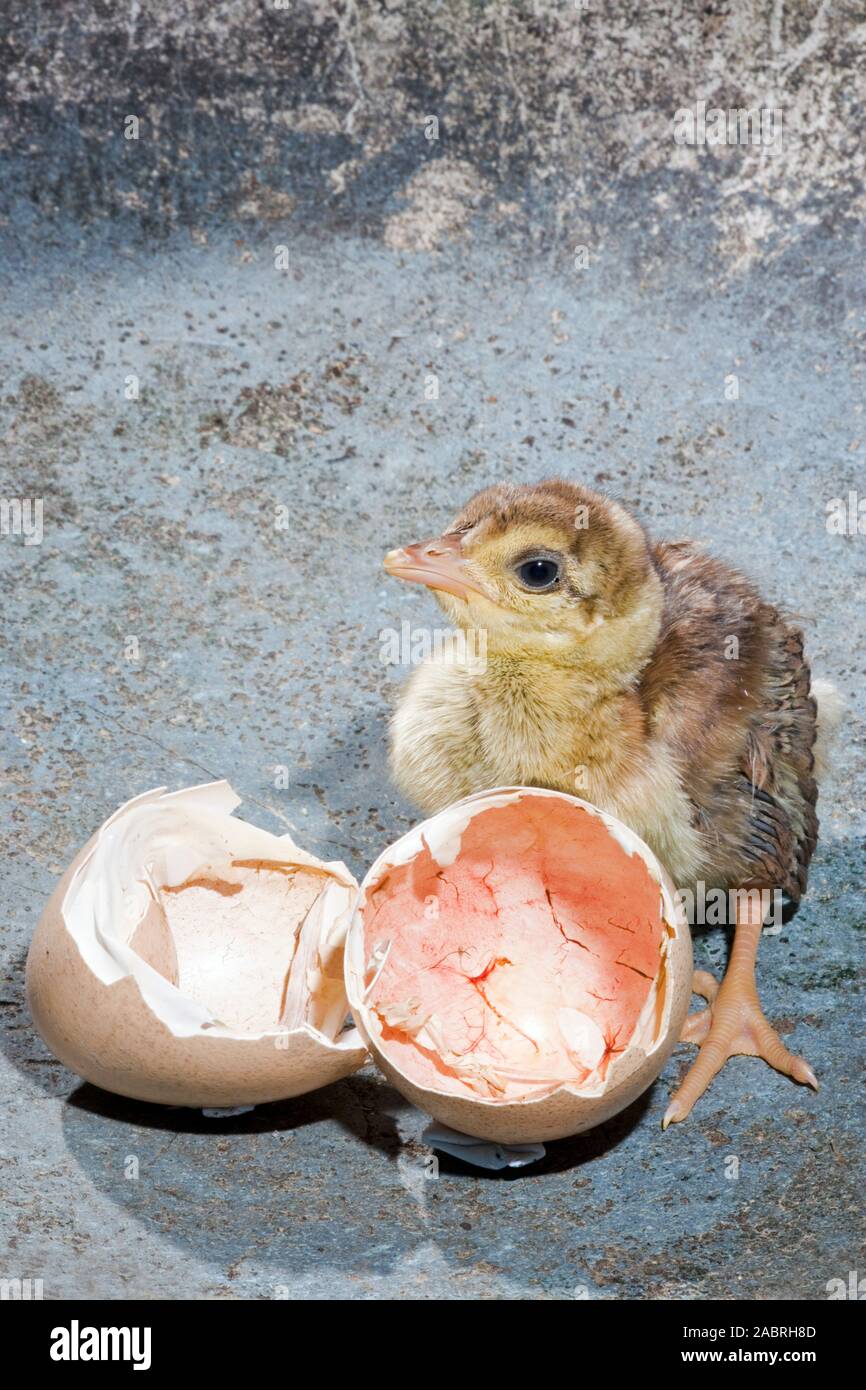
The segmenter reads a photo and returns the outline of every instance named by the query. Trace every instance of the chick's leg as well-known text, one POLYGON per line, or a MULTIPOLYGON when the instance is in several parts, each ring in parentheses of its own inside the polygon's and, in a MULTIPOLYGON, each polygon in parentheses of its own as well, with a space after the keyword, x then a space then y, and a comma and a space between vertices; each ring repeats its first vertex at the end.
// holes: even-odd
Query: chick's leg
POLYGON ((706 972, 695 972, 693 989, 708 1000, 707 1008, 688 1017, 680 1039, 700 1044, 699 1054, 671 1101, 664 1117, 663 1126, 685 1119, 729 1057, 736 1055, 761 1056, 775 1069, 817 1090, 818 1084, 813 1070, 803 1058, 790 1053, 764 1015, 758 996, 755 975, 755 963, 762 930, 762 914, 756 903, 748 901, 737 903, 737 917, 731 959, 721 986, 706 972))

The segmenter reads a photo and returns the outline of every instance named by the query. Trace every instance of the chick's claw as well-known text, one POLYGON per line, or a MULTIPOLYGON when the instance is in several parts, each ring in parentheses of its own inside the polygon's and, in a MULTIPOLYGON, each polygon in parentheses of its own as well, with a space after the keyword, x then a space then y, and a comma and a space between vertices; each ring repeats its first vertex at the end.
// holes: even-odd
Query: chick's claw
POLYGON ((805 1059, 789 1052, 763 1013, 753 976, 745 978, 737 972, 728 972, 720 987, 710 974, 696 971, 692 989, 708 1000, 707 1008, 688 1017, 680 1039, 700 1044, 699 1054, 671 1101, 663 1119, 663 1128, 685 1119, 728 1059, 736 1055, 759 1056, 775 1069, 817 1090, 818 1084, 814 1071, 805 1059))

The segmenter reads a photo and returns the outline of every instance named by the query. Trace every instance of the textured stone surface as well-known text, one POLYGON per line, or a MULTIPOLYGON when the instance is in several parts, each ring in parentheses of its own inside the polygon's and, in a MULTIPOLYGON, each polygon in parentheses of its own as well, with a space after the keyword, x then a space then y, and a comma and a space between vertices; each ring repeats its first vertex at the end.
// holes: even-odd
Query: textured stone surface
MULTIPOLYGON (((73 213, 91 220, 122 216, 151 230, 213 213, 270 219, 292 212, 300 227, 324 215, 336 225, 421 248, 432 239, 464 228, 479 201, 504 238, 523 238, 565 257, 576 243, 600 248, 614 238, 638 191, 649 250, 657 223, 687 242, 697 209, 704 215, 720 278, 819 236, 830 216, 854 224, 864 213, 866 70, 858 60, 866 35, 862 7, 854 0, 746 0, 696 5, 687 0, 621 4, 611 0, 381 0, 367 5, 345 0, 241 0, 215 5, 209 0, 135 0, 126 7, 76 0, 57 5, 13 1, 0 25, 6 84, 7 177, 27 198, 30 216, 73 213), (769 148, 730 146, 688 148, 672 141, 673 113, 702 99, 713 109, 772 108, 782 112, 782 139, 769 148), (130 115, 140 122, 137 140, 125 139, 130 115)), ((666 238, 654 241, 657 254, 666 256, 666 238)))
MULTIPOLYGON (((44 1278, 46 1296, 528 1298, 824 1297, 827 1281, 862 1266, 864 821, 862 602, 866 537, 828 535, 825 504, 864 482, 862 210, 855 6, 607 7, 456 5, 197 5, 112 7, 78 3, 26 8, 5 39, 4 293, 0 310, 0 495, 45 498, 43 544, 0 536, 3 707, 2 1130, 4 1275, 44 1278), (808 897, 795 922, 764 942, 759 976, 768 1012, 823 1080, 817 1098, 747 1058, 730 1063, 686 1125, 661 1133, 660 1116, 690 1052, 681 1047, 650 1094, 598 1132, 552 1146, 545 1161, 520 1175, 482 1176, 446 1159, 430 1181, 420 1118, 371 1071, 308 1098, 223 1121, 121 1101, 78 1085, 33 1036, 23 1005, 23 964, 31 929, 57 875, 98 822, 136 791, 227 776, 245 796, 244 813, 362 871, 413 820, 384 775, 385 720, 401 672, 380 663, 380 629, 439 622, 425 594, 389 582, 378 567, 384 548, 434 531, 472 490, 499 477, 533 480, 559 470, 598 484, 633 504, 657 533, 698 535, 800 615, 816 670, 837 680, 851 700, 808 897), (741 150, 682 152, 669 135, 671 110, 700 98, 735 106, 771 89, 793 131, 800 91, 818 106, 817 129, 773 164, 741 150), (141 140, 122 142, 122 117, 141 106, 141 140), (425 141, 422 117, 439 113, 441 141, 425 141), (580 25, 579 63, 562 38, 580 25), (439 376, 439 401, 424 399, 429 373, 439 376), (574 244, 588 245, 588 266, 573 267, 574 244), (289 247, 289 270, 274 269, 279 245, 289 247)), ((697 963, 719 970, 726 956, 723 933, 698 934, 697 963)))

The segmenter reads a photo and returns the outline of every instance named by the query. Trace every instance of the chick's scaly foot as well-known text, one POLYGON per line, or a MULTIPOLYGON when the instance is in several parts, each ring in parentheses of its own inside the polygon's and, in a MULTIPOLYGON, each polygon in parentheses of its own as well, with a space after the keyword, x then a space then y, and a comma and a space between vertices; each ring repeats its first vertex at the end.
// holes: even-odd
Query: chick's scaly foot
POLYGON ((698 995, 706 1000, 709 1007, 689 1015, 684 1022, 679 1041, 690 1042, 700 1045, 707 1037, 713 1017, 712 1006, 719 992, 719 983, 713 975, 706 971, 695 970, 693 974, 692 993, 698 995))
POLYGON ((817 1090, 818 1084, 814 1071, 805 1059, 789 1052, 763 1013, 753 975, 746 977, 729 971, 721 985, 708 972, 695 971, 692 990, 707 1000, 708 1007, 686 1018, 680 1040, 699 1044, 699 1055, 671 1100, 663 1120, 663 1127, 684 1120, 727 1060, 734 1055, 760 1056, 775 1069, 817 1090))

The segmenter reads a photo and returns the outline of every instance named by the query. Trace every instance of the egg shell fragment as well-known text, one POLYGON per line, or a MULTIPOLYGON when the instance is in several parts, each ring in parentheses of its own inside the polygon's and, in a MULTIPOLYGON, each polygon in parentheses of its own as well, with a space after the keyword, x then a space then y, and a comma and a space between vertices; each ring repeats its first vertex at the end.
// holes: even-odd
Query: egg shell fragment
POLYGON ((269 1102, 303 1094, 351 1074, 366 1061, 366 1049, 355 1028, 345 1028, 348 1011, 343 982, 343 945, 358 885, 341 863, 325 864, 297 847, 289 835, 275 836, 230 815, 241 801, 226 782, 218 782, 170 794, 159 788, 125 804, 100 828, 67 869, 45 908, 33 938, 27 962, 27 994, 34 1022, 50 1050, 77 1075, 107 1090, 136 1099, 183 1106, 223 1108, 269 1102))
POLYGON ((572 1135, 602 1123, 634 1101, 656 1079, 678 1039, 691 996, 692 952, 688 925, 669 879, 648 847, 620 821, 575 797, 542 789, 514 787, 479 793, 453 805, 411 831, 382 855, 364 879, 346 945, 346 986, 353 1017, 377 1064, 400 1092, 437 1121, 477 1138, 505 1143, 541 1142, 572 1135), (591 972, 582 985, 580 968, 568 983, 567 1009, 555 1007, 568 953, 591 972), (556 1035, 559 1046, 546 1052, 536 1041, 556 1035), (485 896, 492 888, 496 911, 487 906, 485 896), (565 846, 572 848, 569 864, 561 863, 565 846))

